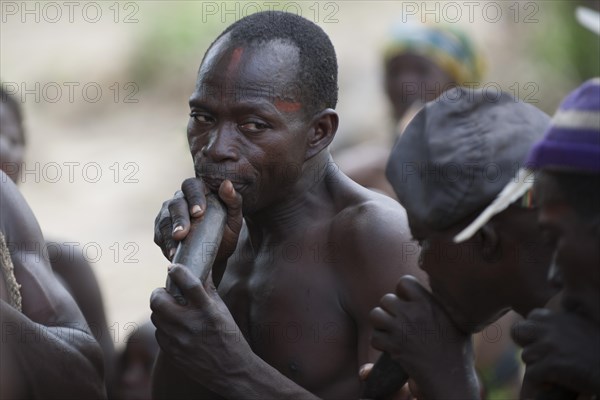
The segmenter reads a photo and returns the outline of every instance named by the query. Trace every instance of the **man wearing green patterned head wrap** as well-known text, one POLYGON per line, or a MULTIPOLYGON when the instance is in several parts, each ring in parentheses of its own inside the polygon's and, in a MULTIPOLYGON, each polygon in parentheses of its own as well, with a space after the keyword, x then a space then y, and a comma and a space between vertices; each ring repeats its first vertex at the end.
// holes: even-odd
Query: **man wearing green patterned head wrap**
POLYGON ((408 109, 417 102, 423 104, 436 98, 440 94, 453 86, 476 86, 481 81, 484 70, 483 60, 471 41, 465 33, 452 27, 441 25, 427 25, 409 21, 393 27, 391 38, 384 49, 385 83, 386 92, 391 102, 396 122, 400 121, 408 109))
MULTIPOLYGON (((422 106, 427 102, 435 99, 443 92, 454 86, 476 86, 481 81, 484 70, 484 63, 481 56, 472 42, 464 33, 454 28, 440 25, 428 25, 410 21, 399 23, 392 28, 390 38, 383 51, 385 91, 390 101, 394 125, 393 140, 402 132, 404 127, 422 106)), ((334 157, 341 170, 355 181, 363 186, 377 190, 395 199, 395 194, 385 177, 385 167, 390 151, 387 146, 360 145, 334 153, 334 157)))

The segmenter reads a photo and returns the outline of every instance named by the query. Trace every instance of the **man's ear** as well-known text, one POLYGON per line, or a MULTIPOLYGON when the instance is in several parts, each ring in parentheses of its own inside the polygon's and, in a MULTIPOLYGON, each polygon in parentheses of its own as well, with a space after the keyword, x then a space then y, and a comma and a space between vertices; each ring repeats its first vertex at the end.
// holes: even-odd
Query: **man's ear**
POLYGON ((307 147, 305 157, 306 161, 311 158, 328 146, 332 141, 337 131, 339 123, 339 118, 336 112, 332 109, 327 108, 314 116, 311 124, 312 128, 307 136, 307 147))
POLYGON ((489 262, 494 262, 499 260, 502 256, 501 251, 500 240, 495 228, 489 223, 487 223, 479 230, 479 234, 481 242, 481 250, 483 259, 489 262))

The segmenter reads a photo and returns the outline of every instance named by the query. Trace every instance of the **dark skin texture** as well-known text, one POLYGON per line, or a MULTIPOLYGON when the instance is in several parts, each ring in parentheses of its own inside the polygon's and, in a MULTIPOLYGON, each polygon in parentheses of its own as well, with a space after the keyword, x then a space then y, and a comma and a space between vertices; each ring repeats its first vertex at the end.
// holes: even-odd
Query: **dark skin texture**
MULTIPOLYGON (((64 243, 48 241, 46 247, 52 268, 58 280, 69 292, 78 305, 86 320, 92 333, 101 346, 105 362, 105 375, 110 396, 113 385, 114 346, 107 322, 100 288, 90 264, 83 256, 81 252, 68 246, 64 243)), ((21 183, 21 170, 24 160, 24 134, 18 122, 17 115, 9 103, 0 102, 0 168, 17 184, 21 183)))
MULTIPOLYGON (((550 278, 554 285, 563 289, 561 304, 563 311, 535 310, 529 314, 528 318, 514 327, 512 333, 514 340, 524 348, 522 355, 523 360, 527 365, 526 381, 537 387, 548 384, 561 386, 582 394, 600 394, 600 299, 600 240, 598 234, 599 218, 582 217, 568 202, 552 174, 547 172, 536 174, 535 191, 540 200, 539 225, 548 241, 556 249, 551 269, 550 278)), ((597 184, 597 180, 590 179, 590 184, 597 184)))
POLYGON ((497 319, 510 308, 526 316, 533 308, 543 306, 555 292, 546 280, 550 252, 535 225, 536 211, 512 206, 494 217, 469 240, 456 244, 453 239, 473 218, 443 231, 435 231, 422 224, 407 209, 412 235, 422 245, 420 267, 428 273, 432 296, 416 282, 403 277, 395 292, 385 296, 371 314, 372 323, 376 329, 372 343, 377 349, 388 352, 403 366, 418 388, 420 399, 455 398, 478 398, 478 388, 474 370, 470 335, 497 319), (411 333, 412 326, 428 326, 434 339, 411 333), (420 357, 407 357, 409 348, 420 357))
POLYGON ((105 398, 103 375, 102 356, 100 348, 88 329, 85 320, 73 299, 55 277, 46 258, 39 250, 44 242, 39 226, 33 214, 14 184, 0 171, 0 226, 9 247, 17 281, 21 284, 22 313, 7 304, 7 290, 4 278, 0 279, 0 315, 2 327, 2 384, 0 388, 0 398, 54 398, 58 399, 105 398))
POLYGON ((127 338, 126 346, 122 353, 118 358, 116 390, 116 398, 119 400, 146 400, 151 399, 151 374, 155 359, 159 349, 158 345, 155 338, 155 329, 149 320, 140 326, 136 331, 127 338))
POLYGON ((168 274, 181 288, 190 304, 181 307, 163 288, 154 291, 151 300, 152 316, 161 350, 154 374, 154 393, 157 398, 248 398, 267 399, 290 398, 358 398, 360 393, 359 366, 376 358, 378 353, 370 347, 369 311, 401 275, 416 272, 416 257, 403 255, 400 243, 409 241, 405 216, 398 204, 355 184, 335 168, 324 168, 332 161, 327 148, 338 127, 338 115, 330 108, 308 116, 300 99, 262 96, 205 96, 207 88, 227 85, 275 87, 296 80, 298 60, 296 47, 277 41, 236 50, 225 35, 209 51, 200 69, 197 87, 190 100, 191 116, 187 135, 198 178, 186 180, 182 186, 183 195, 164 204, 156 223, 155 239, 166 255, 188 232, 190 215, 203 215, 205 191, 217 192, 229 210, 226 229, 210 279, 203 285, 182 266, 173 266, 168 274), (281 174, 284 167, 294 167, 299 172, 293 176, 281 174))
POLYGON ((465 332, 476 332, 496 319, 510 308, 522 315, 526 315, 534 308, 544 305, 557 292, 546 280, 551 253, 550 248, 544 241, 535 223, 537 212, 533 209, 527 210, 511 204, 508 209, 495 216, 470 239, 458 244, 453 242, 454 236, 464 228, 473 218, 469 218, 464 222, 441 232, 429 229, 421 224, 407 211, 413 237, 422 244, 421 263, 420 267, 428 274, 432 291, 450 313, 461 330, 465 332), (450 268, 454 273, 448 274, 450 268))
POLYGON ((65 243, 48 241, 46 245, 48 250, 50 263, 57 279, 63 284, 76 302, 86 320, 92 334, 101 346, 104 358, 105 378, 109 397, 111 397, 114 384, 114 363, 115 355, 113 339, 108 327, 101 290, 91 265, 84 257, 79 247, 69 247, 65 243))
POLYGON ((479 392, 478 384, 473 362, 473 351, 470 335, 458 330, 440 303, 411 276, 404 276, 399 281, 395 292, 387 294, 381 299, 379 306, 371 312, 371 321, 375 329, 372 340, 373 347, 387 351, 403 368, 411 378, 409 382, 412 394, 419 399, 471 399, 478 398, 479 392))
POLYGON ((433 100, 439 96, 444 91, 449 89, 455 85, 454 80, 443 70, 439 66, 429 59, 423 56, 412 53, 403 53, 391 58, 385 65, 385 89, 388 97, 393 108, 393 114, 396 122, 400 120, 413 103, 417 102, 425 103, 433 100))
MULTIPOLYGON (((71 295, 76 301, 87 321, 95 338, 100 342, 103 350, 108 381, 110 381, 114 348, 106 321, 99 287, 90 265, 79 253, 59 243, 49 242, 46 247, 49 251, 51 265, 59 281, 69 290, 71 295)), ((24 159, 24 135, 16 113, 10 103, 0 102, 0 167, 12 181, 18 184, 21 179, 21 170, 24 159)))

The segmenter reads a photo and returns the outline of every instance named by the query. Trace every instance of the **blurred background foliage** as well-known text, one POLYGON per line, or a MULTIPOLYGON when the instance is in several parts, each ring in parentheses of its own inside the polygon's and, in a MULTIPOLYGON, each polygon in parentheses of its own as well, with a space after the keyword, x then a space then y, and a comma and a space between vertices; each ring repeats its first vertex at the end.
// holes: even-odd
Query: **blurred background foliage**
POLYGON ((600 75, 600 42, 599 38, 581 25, 573 17, 576 7, 580 5, 598 10, 598 1, 550 1, 543 6, 548 8, 548 14, 547 29, 541 30, 535 30, 535 35, 532 35, 532 52, 531 57, 541 61, 546 59, 547 63, 540 63, 540 66, 545 65, 549 70, 548 74, 552 74, 561 79, 567 79, 575 82, 579 82, 600 75))
POLYGON ((526 51, 522 56, 530 60, 534 68, 534 73, 539 74, 539 82, 555 92, 549 97, 551 104, 542 103, 543 107, 548 113, 552 114, 556 108, 558 102, 563 96, 563 92, 557 97, 558 92, 569 91, 580 83, 592 77, 600 76, 600 38, 578 23, 574 17, 576 7, 582 5, 596 10, 600 9, 598 1, 544 1, 541 9, 544 13, 543 18, 544 24, 538 29, 530 29, 530 35, 525 35, 530 52, 526 51))
POLYGON ((198 15, 202 15, 201 2, 179 2, 176 7, 154 7, 146 15, 145 22, 137 40, 135 50, 130 54, 128 72, 141 85, 146 86, 154 84, 167 77, 171 76, 175 79, 188 69, 188 63, 199 64, 200 60, 196 58, 212 41, 219 32, 219 26, 214 19, 208 19, 206 23, 198 23, 198 15))

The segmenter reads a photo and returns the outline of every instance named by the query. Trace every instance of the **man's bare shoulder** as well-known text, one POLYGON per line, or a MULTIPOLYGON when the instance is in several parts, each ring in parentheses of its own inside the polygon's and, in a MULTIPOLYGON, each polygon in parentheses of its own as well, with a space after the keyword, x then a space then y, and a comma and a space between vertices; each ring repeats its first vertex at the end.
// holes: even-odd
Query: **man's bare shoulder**
POLYGON ((368 313, 377 303, 383 294, 393 291, 397 281, 403 275, 413 275, 426 285, 426 276, 418 267, 419 245, 412 240, 405 210, 397 201, 386 196, 364 188, 352 182, 342 182, 339 191, 340 195, 345 197, 346 203, 340 208, 332 221, 330 240, 335 243, 341 252, 340 263, 336 264, 336 271, 340 283, 342 304, 349 310, 353 310, 354 318, 365 318, 368 313))
POLYGON ((360 245, 377 240, 387 243, 398 243, 412 240, 405 210, 397 201, 377 192, 365 188, 353 182, 350 184, 346 182, 343 189, 345 202, 339 209, 333 220, 332 235, 342 235, 345 241, 349 241, 356 245, 360 245))
POLYGON ((0 173, 0 209, 0 228, 5 236, 11 259, 14 265, 15 276, 21 287, 21 292, 23 300, 23 313, 35 322, 45 325, 52 325, 61 326, 65 323, 76 323, 84 327, 85 321, 73 300, 64 287, 56 279, 52 271, 48 257, 42 232, 37 220, 31 209, 17 187, 4 173, 0 173))
POLYGON ((32 224, 31 222, 33 214, 16 186, 4 172, 0 171, 0 225, 0 229, 8 239, 13 236, 22 236, 26 234, 33 234, 38 232, 34 230, 30 233, 32 224))
POLYGON ((338 183, 336 203, 339 205, 337 214, 333 217, 329 239, 343 249, 346 265, 351 266, 355 264, 355 268, 370 268, 377 262, 379 268, 401 268, 404 273, 415 273, 418 253, 418 245, 412 240, 405 210, 397 201, 386 196, 365 188, 342 176, 338 183))

